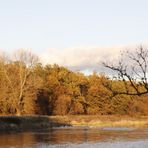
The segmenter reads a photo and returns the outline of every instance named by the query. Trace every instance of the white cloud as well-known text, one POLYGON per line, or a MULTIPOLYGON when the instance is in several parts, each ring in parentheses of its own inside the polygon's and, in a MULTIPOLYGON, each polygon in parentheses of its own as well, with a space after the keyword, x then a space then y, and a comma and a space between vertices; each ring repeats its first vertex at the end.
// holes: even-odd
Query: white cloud
POLYGON ((104 70, 102 66, 101 68, 101 63, 104 61, 112 62, 113 63, 117 61, 120 56, 122 51, 127 49, 131 50, 136 49, 134 48, 138 46, 133 45, 130 45, 126 46, 111 46, 89 47, 80 47, 61 49, 50 49, 46 50, 43 54, 40 55, 41 59, 41 61, 45 64, 55 64, 55 63, 59 65, 64 66, 72 70, 79 71, 96 71, 103 72, 104 70))

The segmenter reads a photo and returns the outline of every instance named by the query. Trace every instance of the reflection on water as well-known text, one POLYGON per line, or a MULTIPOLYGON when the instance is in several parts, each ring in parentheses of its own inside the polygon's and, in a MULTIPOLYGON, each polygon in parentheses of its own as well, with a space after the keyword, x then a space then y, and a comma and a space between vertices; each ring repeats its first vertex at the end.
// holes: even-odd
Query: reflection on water
POLYGON ((12 133, 0 133, 0 147, 4 148, 7 147, 22 147, 26 148, 31 147, 54 147, 52 148, 59 147, 64 147, 62 148, 71 147, 104 147, 120 147, 125 146, 125 144, 132 147, 138 146, 143 147, 143 148, 148 147, 148 129, 141 129, 121 128, 105 128, 101 129, 97 128, 58 128, 56 129, 51 129, 47 131, 33 132, 12 133))

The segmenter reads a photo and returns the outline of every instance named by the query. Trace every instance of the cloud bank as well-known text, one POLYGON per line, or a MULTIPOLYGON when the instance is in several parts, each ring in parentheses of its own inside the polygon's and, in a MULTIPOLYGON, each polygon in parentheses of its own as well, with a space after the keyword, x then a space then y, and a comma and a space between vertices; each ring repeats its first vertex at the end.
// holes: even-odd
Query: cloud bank
POLYGON ((80 47, 61 49, 49 49, 40 55, 41 59, 41 61, 45 64, 55 64, 55 63, 61 66, 64 66, 74 71, 90 72, 94 71, 103 72, 103 68, 100 66, 102 65, 101 63, 105 61, 109 61, 112 62, 117 61, 118 57, 119 58, 122 51, 130 48, 130 46, 113 46, 109 47, 101 46, 99 47, 80 47))

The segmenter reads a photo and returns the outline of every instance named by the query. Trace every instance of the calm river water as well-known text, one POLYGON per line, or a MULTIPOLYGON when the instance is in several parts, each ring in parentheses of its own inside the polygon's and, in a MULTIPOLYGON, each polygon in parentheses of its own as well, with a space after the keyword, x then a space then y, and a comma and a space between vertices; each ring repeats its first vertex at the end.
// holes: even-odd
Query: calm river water
POLYGON ((0 133, 0 148, 52 148, 148 148, 148 130, 147 128, 143 129, 125 128, 90 128, 84 127, 78 128, 69 128, 63 127, 65 128, 57 128, 51 129, 47 131, 29 132, 9 133, 0 133))

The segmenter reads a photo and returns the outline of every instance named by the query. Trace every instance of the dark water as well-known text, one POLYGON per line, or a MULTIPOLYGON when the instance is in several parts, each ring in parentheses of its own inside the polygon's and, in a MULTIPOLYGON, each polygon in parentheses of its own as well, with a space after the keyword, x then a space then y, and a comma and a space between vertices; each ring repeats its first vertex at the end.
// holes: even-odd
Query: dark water
POLYGON ((148 148, 148 130, 147 128, 143 129, 121 128, 101 128, 103 129, 97 128, 54 128, 56 129, 51 129, 47 131, 30 132, 8 133, 0 133, 0 148, 20 148, 18 147, 27 148, 51 148, 68 148, 66 147, 73 148, 89 148, 93 147, 98 148, 118 148, 116 147, 123 148, 148 148))

